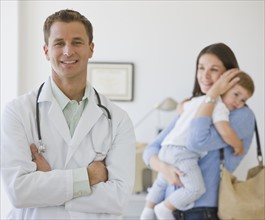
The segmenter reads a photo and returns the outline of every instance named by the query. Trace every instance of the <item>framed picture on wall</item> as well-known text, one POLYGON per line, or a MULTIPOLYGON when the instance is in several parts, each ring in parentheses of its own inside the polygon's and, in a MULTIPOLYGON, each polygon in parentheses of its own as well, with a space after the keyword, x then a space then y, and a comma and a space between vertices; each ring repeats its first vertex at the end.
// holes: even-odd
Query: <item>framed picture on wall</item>
POLYGON ((89 62, 88 65, 88 80, 97 91, 106 96, 111 100, 118 101, 133 101, 133 95, 134 65, 131 63, 121 63, 89 62))

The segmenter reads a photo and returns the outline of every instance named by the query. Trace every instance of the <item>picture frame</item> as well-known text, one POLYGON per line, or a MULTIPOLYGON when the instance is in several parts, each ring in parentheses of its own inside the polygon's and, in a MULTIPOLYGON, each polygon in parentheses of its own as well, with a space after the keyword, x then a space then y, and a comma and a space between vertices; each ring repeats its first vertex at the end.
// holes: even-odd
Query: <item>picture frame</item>
POLYGON ((89 62, 88 65, 88 80, 97 91, 107 97, 111 100, 116 101, 133 101, 134 71, 134 67, 133 63, 119 63, 97 62, 89 62))

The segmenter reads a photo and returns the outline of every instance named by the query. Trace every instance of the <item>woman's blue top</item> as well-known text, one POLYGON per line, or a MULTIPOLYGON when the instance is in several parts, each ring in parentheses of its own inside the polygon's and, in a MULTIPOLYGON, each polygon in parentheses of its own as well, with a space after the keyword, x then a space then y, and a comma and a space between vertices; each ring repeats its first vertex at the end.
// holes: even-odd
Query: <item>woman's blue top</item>
MULTIPOLYGON (((219 149, 224 148, 225 162, 225 166, 230 172, 234 171, 248 151, 250 147, 253 138, 255 118, 252 110, 247 107, 243 107, 243 108, 235 110, 230 113, 230 125, 236 132, 238 136, 244 143, 244 154, 239 156, 233 155, 233 149, 226 144, 222 139, 213 125, 210 117, 200 117, 194 118, 190 124, 187 141, 187 148, 193 151, 203 151, 201 152, 209 151, 206 156, 199 160, 199 165, 203 175, 206 188, 206 192, 195 202, 195 207, 217 207, 218 201, 218 193, 220 177, 220 153, 219 149)), ((177 116, 155 139, 152 143, 147 146, 143 154, 143 159, 147 166, 149 166, 149 162, 151 157, 159 152, 163 140, 173 128, 179 116, 177 116)), ((179 187, 169 185, 166 192, 166 197, 179 187)))

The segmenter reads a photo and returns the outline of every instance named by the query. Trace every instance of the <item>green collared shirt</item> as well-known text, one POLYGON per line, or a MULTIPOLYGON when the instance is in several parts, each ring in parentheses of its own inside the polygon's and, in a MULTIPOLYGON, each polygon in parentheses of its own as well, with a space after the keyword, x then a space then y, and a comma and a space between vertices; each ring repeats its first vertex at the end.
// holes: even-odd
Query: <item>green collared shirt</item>
MULTIPOLYGON (((70 100, 58 87, 52 79, 51 80, 51 86, 52 92, 54 97, 58 103, 65 117, 66 121, 68 125, 71 136, 73 136, 76 127, 80 119, 84 109, 88 102, 89 93, 89 89, 87 85, 85 91, 85 92, 83 97, 81 101, 79 102, 75 100, 70 100)), ((87 172, 87 168, 79 168, 77 169, 73 169, 73 194, 74 198, 82 196, 86 196, 90 194, 91 190, 88 176, 87 172)))
POLYGON ((75 100, 70 100, 58 87, 54 82, 52 79, 51 82, 52 92, 61 109, 62 110, 68 125, 70 132, 71 136, 73 136, 76 127, 80 119, 84 109, 87 104, 88 100, 89 91, 88 87, 86 87, 84 95, 81 101, 79 102, 75 100))

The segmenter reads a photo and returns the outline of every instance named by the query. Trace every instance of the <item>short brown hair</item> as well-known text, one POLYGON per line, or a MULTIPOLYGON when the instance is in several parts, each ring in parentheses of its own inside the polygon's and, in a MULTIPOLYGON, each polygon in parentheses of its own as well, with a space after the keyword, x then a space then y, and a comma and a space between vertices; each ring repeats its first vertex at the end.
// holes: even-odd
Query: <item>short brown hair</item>
POLYGON ((73 10, 67 9, 63 10, 61 10, 56 12, 48 17, 47 18, 44 23, 43 29, 44 35, 44 40, 46 45, 48 45, 48 39, 50 35, 50 29, 53 23, 59 21, 69 23, 69 22, 78 21, 82 23, 85 27, 89 40, 89 45, 93 40, 93 28, 91 23, 86 17, 82 15, 78 12, 73 10))
POLYGON ((255 88, 254 83, 251 77, 246 73, 242 71, 241 71, 234 77, 239 77, 240 80, 239 80, 237 84, 241 86, 249 92, 250 96, 252 96, 254 92, 255 88))

